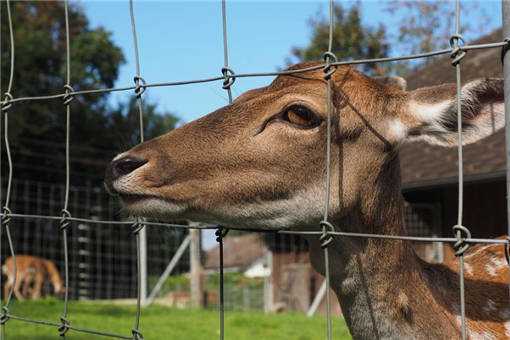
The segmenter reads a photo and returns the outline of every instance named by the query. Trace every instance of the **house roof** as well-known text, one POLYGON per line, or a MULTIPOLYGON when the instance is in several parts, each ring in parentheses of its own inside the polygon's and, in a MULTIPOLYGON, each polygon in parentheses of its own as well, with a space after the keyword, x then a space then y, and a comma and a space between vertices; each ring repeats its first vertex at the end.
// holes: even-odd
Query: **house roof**
MULTIPOLYGON (((424 142, 415 142, 403 145, 400 152, 402 179, 404 189, 438 185, 448 183, 454 183, 457 179, 457 149, 430 145, 424 142)), ((503 177, 505 170, 505 142, 504 131, 502 130, 478 142, 464 147, 464 172, 466 181, 481 179, 503 177)), ((481 77, 502 77, 501 49, 492 49, 474 50, 468 51, 461 63, 461 77, 463 83, 481 77)), ((451 65, 449 56, 442 56, 406 77, 408 90, 455 81, 455 69, 451 65)), ((498 30, 474 42, 475 44, 502 41, 502 31, 498 30)))
MULTIPOLYGON (((263 241, 262 235, 252 233, 239 236, 226 236, 223 241, 224 251, 224 267, 229 268, 238 267, 245 268, 252 264, 266 254, 267 248, 263 241)), ((204 269, 215 269, 219 267, 219 247, 215 245, 215 247, 205 252, 204 269)))

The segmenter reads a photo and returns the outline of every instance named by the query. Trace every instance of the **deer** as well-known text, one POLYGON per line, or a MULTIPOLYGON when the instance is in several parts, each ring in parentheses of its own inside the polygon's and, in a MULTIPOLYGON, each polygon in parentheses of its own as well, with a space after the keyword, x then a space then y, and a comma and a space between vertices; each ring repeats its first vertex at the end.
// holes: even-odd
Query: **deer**
POLYGON ((49 280, 53 287, 55 295, 61 294, 64 290, 63 282, 58 270, 54 262, 40 257, 25 255, 16 255, 16 261, 12 256, 7 258, 2 268, 3 273, 7 276, 7 281, 4 286, 4 299, 6 299, 12 288, 14 296, 19 300, 24 300, 25 298, 38 299, 42 296, 42 291, 45 280, 49 280), (14 271, 14 263, 16 263, 16 281, 14 271))
MULTIPOLYGON (((300 73, 279 75, 267 86, 245 92, 228 105, 154 139, 142 143, 116 156, 108 166, 105 177, 106 190, 119 197, 125 209, 130 215, 161 219, 185 219, 229 227, 266 230, 319 230, 326 198, 324 194, 327 118, 327 83, 319 63, 294 64, 289 70, 316 68, 300 73)), ((331 79, 331 185, 328 221, 339 231, 406 236, 398 150, 403 143, 420 140, 446 147, 457 147, 456 84, 444 84, 407 91, 404 79, 399 77, 369 77, 351 66, 338 65, 331 79)), ((341 306, 346 323, 354 339, 452 339, 461 337, 459 270, 457 264, 430 264, 420 259, 407 241, 336 236, 328 248, 330 265, 330 282, 341 306)), ((501 339, 510 337, 510 304, 508 298, 509 272, 502 245, 480 245, 470 247, 465 254, 466 325, 469 339, 501 339)), ((483 78, 463 84, 460 95, 463 144, 475 143, 505 125, 503 79, 483 78)), ((324 275, 324 254, 319 237, 307 236, 312 266, 324 275)))

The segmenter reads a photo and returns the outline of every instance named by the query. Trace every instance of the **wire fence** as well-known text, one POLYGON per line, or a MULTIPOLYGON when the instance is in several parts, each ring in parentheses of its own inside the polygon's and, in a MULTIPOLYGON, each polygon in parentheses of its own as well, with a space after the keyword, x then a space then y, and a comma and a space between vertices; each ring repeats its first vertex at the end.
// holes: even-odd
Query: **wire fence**
MULTIPOLYGON (((227 29, 227 9, 225 0, 221 0, 224 58, 224 65, 221 69, 222 75, 199 79, 154 83, 148 83, 141 77, 138 41, 133 4, 133 0, 129 1, 130 16, 136 66, 134 81, 134 85, 114 88, 91 89, 76 91, 72 88, 68 4, 68 0, 65 1, 66 63, 65 85, 63 91, 52 94, 29 97, 13 97, 15 56, 14 26, 11 14, 10 0, 6 0, 6 4, 10 43, 10 69, 8 86, 0 103, 2 116, 4 120, 4 142, 8 163, 7 185, 3 201, 3 211, 0 216, 2 229, 0 235, 0 246, 4 233, 12 258, 16 255, 12 240, 10 224, 14 219, 45 220, 59 225, 58 231, 62 234, 64 258, 64 270, 65 292, 61 317, 58 321, 37 320, 13 314, 9 311, 13 293, 12 287, 0 312, 1 338, 6 339, 5 325, 10 319, 25 322, 55 327, 64 339, 69 331, 85 333, 123 339, 143 339, 140 328, 142 287, 140 282, 141 258, 140 242, 146 227, 191 228, 187 225, 171 224, 147 221, 139 218, 127 221, 115 221, 73 217, 69 209, 69 181, 71 176, 69 146, 71 142, 70 130, 72 101, 78 95, 125 91, 133 91, 136 95, 140 121, 140 142, 144 142, 142 96, 147 88, 175 86, 221 81, 223 89, 227 91, 230 103, 232 103, 231 88, 237 78, 258 77, 298 74, 322 69, 327 83, 326 103, 327 121, 324 188, 325 202, 323 210, 323 220, 320 224, 322 230, 304 231, 278 230, 281 234, 314 235, 318 237, 324 252, 325 266, 325 278, 328 289, 330 280, 328 246, 334 241, 333 237, 367 238, 421 242, 435 242, 452 243, 459 259, 459 285, 462 340, 467 338, 465 307, 464 274, 464 253, 471 244, 500 244, 508 257, 509 239, 494 239, 472 238, 469 229, 463 225, 463 165, 461 97, 461 63, 467 51, 478 49, 501 48, 503 60, 510 40, 476 45, 465 45, 460 32, 460 0, 455 2, 455 32, 449 40, 450 48, 423 53, 393 57, 344 61, 338 61, 333 52, 334 8, 334 0, 329 0, 329 34, 328 49, 324 54, 324 62, 315 66, 275 72, 236 73, 229 67, 227 29), (457 224, 453 228, 454 237, 425 237, 360 233, 339 231, 329 220, 330 192, 332 89, 332 78, 337 66, 389 62, 432 57, 441 55, 450 55, 456 74, 456 108, 458 119, 458 208, 457 224), (132 329, 130 335, 115 334, 98 330, 85 328, 73 325, 68 308, 69 300, 69 266, 67 233, 77 222, 88 223, 92 225, 108 224, 129 226, 136 241, 137 257, 137 306, 132 329), (66 173, 65 184, 65 196, 61 216, 49 215, 33 215, 11 212, 10 202, 14 172, 13 163, 9 141, 9 115, 15 103, 61 99, 66 113, 65 166, 66 173)), ((220 339, 224 339, 223 238, 228 230, 220 226, 208 225, 194 226, 199 229, 216 229, 220 260, 219 297, 218 309, 219 317, 220 339)), ((326 332, 328 340, 333 338, 332 329, 331 304, 327 293, 326 314, 326 332)))

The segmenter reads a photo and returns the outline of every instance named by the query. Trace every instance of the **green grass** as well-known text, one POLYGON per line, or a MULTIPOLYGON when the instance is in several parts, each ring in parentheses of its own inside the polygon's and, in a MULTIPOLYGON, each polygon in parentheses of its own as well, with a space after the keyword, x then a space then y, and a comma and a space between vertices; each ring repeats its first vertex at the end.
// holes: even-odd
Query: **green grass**
MULTIPOLYGON (((308 340, 325 338, 325 318, 319 316, 310 318, 300 314, 267 314, 256 312, 226 312, 225 321, 225 338, 234 340, 255 339, 308 340)), ((181 339, 190 340, 201 339, 217 339, 219 334, 218 317, 216 311, 187 309, 181 310, 160 306, 152 306, 142 310, 141 330, 146 340, 181 339)), ((135 307, 102 302, 71 302, 69 308, 69 319, 73 326, 96 329, 129 336, 135 313, 135 307)), ((15 300, 9 311, 14 315, 53 321, 59 320, 63 302, 55 300, 40 300, 42 301, 19 302, 15 300)), ((39 325, 34 325, 12 319, 5 324, 6 340, 38 340, 61 339, 55 327, 39 325)), ((334 332, 334 338, 339 340, 350 339, 349 333, 342 318, 335 318, 333 322, 334 332)), ((76 340, 109 339, 107 338, 69 331, 67 338, 76 340)))

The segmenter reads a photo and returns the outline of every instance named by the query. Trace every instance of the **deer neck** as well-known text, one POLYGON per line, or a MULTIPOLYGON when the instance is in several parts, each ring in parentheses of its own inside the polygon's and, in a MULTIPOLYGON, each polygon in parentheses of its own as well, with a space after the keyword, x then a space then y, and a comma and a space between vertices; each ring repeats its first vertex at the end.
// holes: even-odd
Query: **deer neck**
MULTIPOLYGON (((431 285, 424 271, 423 262, 418 258, 409 242, 390 240, 355 238, 336 236, 333 243, 328 247, 330 262, 331 287, 338 297, 343 313, 352 335, 356 339, 383 339, 430 338, 441 339, 450 334, 457 334, 451 321, 451 317, 446 315, 440 304, 434 301, 431 285), (436 322, 433 331, 430 326, 432 318, 436 322)), ((403 199, 400 192, 400 176, 398 159, 394 159, 386 174, 382 173, 370 183, 366 184, 367 191, 362 193, 358 207, 350 214, 334 221, 338 230, 391 235, 405 235, 403 211, 403 199)), ((317 240, 310 238, 312 265, 324 274, 323 259, 324 253, 317 240)))

